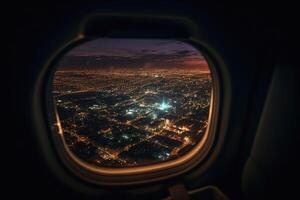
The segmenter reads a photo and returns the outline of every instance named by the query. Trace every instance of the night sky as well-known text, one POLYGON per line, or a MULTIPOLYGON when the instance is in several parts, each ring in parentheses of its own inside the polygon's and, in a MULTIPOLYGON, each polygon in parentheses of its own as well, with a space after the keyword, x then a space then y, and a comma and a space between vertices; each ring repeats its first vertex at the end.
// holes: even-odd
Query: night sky
POLYGON ((65 55, 59 63, 60 70, 85 69, 103 69, 107 70, 126 69, 169 69, 167 70, 176 69, 180 69, 193 70, 198 69, 202 71, 208 71, 208 65, 206 61, 199 51, 187 44, 176 40, 170 40, 122 39, 114 39, 103 38, 91 41, 90 41, 80 45, 73 49, 65 55))

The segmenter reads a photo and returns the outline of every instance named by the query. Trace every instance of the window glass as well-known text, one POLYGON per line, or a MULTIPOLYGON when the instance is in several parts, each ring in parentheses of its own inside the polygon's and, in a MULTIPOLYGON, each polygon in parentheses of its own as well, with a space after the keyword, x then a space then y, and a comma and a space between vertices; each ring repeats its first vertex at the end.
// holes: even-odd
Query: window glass
POLYGON ((208 126, 212 87, 212 80, 210 71, 206 60, 201 53, 189 44, 176 40, 132 39, 110 39, 100 38, 80 45, 74 48, 62 57, 58 63, 53 79, 52 91, 65 145, 75 156, 84 162, 99 167, 119 168, 149 165, 174 160, 186 154, 201 141, 208 126))

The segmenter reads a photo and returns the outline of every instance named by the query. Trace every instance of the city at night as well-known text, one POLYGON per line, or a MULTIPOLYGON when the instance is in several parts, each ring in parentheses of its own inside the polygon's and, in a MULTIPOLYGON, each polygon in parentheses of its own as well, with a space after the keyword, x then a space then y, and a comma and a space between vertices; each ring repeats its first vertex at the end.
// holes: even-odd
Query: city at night
POLYGON ((208 65, 201 53, 189 45, 179 41, 165 40, 99 39, 84 44, 72 50, 63 57, 54 76, 53 85, 53 92, 65 142, 68 147, 75 156, 88 163, 96 166, 117 168, 148 165, 176 159, 187 153, 200 141, 208 126, 208 122, 212 85, 212 81, 208 65))
POLYGON ((300 18, 299 6, 290 2, 246 2, 236 3, 205 1, 165 1, 142 1, 44 2, 32 4, 28 3, 3 3, 4 62, 2 69, 3 89, 3 152, 2 199, 19 199, 154 200, 224 200, 299 199, 300 157, 300 82, 299 51, 297 25, 300 18))

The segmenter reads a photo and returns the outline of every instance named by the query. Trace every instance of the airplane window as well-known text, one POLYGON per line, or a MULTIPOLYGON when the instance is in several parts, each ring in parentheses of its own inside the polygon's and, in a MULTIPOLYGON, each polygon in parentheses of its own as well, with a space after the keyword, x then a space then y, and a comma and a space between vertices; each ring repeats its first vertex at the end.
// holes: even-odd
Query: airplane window
POLYGON ((102 168, 122 168, 137 167, 172 162, 190 153, 203 140, 209 126, 209 120, 212 92, 212 79, 207 60, 199 51, 192 46, 184 42, 176 40, 150 39, 126 39, 100 38, 83 43, 68 51, 57 63, 52 82, 52 90, 57 118, 56 126, 66 149, 76 158, 86 165, 102 168))

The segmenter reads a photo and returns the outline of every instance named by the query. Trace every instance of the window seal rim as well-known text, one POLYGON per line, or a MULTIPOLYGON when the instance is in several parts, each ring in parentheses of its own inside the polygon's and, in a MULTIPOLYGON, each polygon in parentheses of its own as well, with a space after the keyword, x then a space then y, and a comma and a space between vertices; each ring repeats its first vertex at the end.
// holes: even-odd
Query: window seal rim
MULTIPOLYGON (((101 176, 95 179, 94 172, 91 176, 85 173, 74 174, 76 176, 80 176, 80 178, 96 184, 113 185, 128 185, 140 183, 150 182, 158 180, 166 179, 172 177, 182 174, 190 170, 195 166, 200 164, 205 157, 207 157, 209 152, 213 146, 213 142, 216 138, 216 126, 218 126, 219 110, 220 109, 219 104, 220 92, 221 92, 220 88, 214 90, 212 94, 214 99, 210 107, 212 111, 209 117, 216 121, 213 123, 209 123, 209 128, 207 128, 207 132, 213 130, 214 133, 209 134, 214 136, 209 147, 206 151, 204 156, 202 157, 201 161, 194 162, 193 160, 194 166, 183 169, 176 173, 174 172, 169 173, 169 175, 165 175, 158 178, 154 176, 156 175, 159 170, 149 174, 153 177, 145 180, 145 174, 142 174, 144 180, 134 181, 128 182, 128 178, 133 175, 126 175, 121 177, 124 181, 120 181, 120 176, 116 177, 116 181, 110 181, 113 179, 110 175, 106 177, 105 176, 101 176), (105 180, 109 178, 109 181, 105 180)), ((203 49, 206 53, 204 54, 211 54, 208 56, 204 55, 209 65, 210 70, 213 81, 218 81, 217 83, 213 83, 213 87, 218 86, 218 88, 220 83, 219 76, 220 76, 217 71, 215 65, 219 64, 218 63, 211 52, 207 49, 211 49, 203 42, 192 38, 188 38, 190 39, 184 40, 184 42, 191 45, 198 50, 203 54, 203 49), (199 50, 201 46, 201 51, 199 50)), ((58 55, 63 55, 63 53, 68 51, 68 48, 73 47, 73 45, 76 45, 81 42, 85 41, 86 37, 82 34, 80 34, 74 39, 67 43, 61 48, 49 59, 44 68, 47 71, 52 68, 53 70, 53 62, 61 57, 58 55)), ((36 100, 41 107, 40 110, 43 114, 43 109, 47 108, 48 106, 44 104, 47 98, 42 100, 38 95, 34 96, 38 98, 36 100)), ((50 127, 46 128, 48 124, 49 127, 49 122, 44 122, 46 127, 44 127, 44 131, 51 135, 53 130, 49 130, 50 127)), ((46 80, 45 75, 48 73, 44 72, 43 77, 40 77, 40 81, 43 82, 42 80, 46 80)), ((45 89, 39 85, 37 89, 38 89, 40 93, 44 93, 40 90, 45 89)), ((52 143, 52 148, 57 155, 57 147, 53 147, 52 143)), ((41 116, 41 113, 34 112, 37 116, 41 116)), ((64 161, 60 157, 59 162, 64 161)), ((71 170, 67 166, 66 169, 71 170)), ((200 151, 204 151, 203 149, 200 151)))

